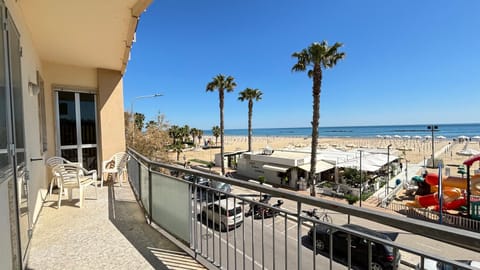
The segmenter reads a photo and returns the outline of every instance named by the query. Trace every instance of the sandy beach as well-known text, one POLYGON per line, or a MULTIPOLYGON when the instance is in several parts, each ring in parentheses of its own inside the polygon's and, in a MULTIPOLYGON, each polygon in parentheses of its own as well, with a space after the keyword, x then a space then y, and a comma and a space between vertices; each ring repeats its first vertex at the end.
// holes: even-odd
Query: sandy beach
MULTIPOLYGON (((432 143, 430 140, 412 139, 405 139, 363 138, 319 138, 319 149, 324 148, 334 148, 348 150, 364 148, 380 148, 386 149, 389 144, 391 144, 391 154, 404 158, 406 157, 408 163, 421 163, 426 158, 431 157, 432 151, 432 143)), ((434 150, 437 153, 446 146, 450 145, 438 158, 443 158, 444 164, 457 166, 470 157, 456 153, 466 149, 471 149, 475 151, 480 151, 480 143, 477 141, 467 141, 461 142, 450 140, 435 140, 434 150)), ((256 136, 252 138, 252 145, 253 151, 260 151, 267 147, 272 149, 293 148, 301 148, 311 146, 311 139, 302 137, 264 136, 256 136)), ((180 161, 183 162, 183 155, 188 160, 196 159, 206 161, 213 161, 215 154, 220 152, 220 148, 213 148, 204 150, 200 146, 193 149, 187 150, 180 155, 180 161)), ((248 136, 225 136, 225 152, 248 150, 248 136)), ((206 136, 202 139, 211 140, 215 144, 215 137, 206 136)), ((169 157, 173 162, 176 158, 176 154, 171 153, 169 157)), ((457 170, 450 170, 455 174, 457 170)), ((220 146, 220 138, 217 145, 220 146)))

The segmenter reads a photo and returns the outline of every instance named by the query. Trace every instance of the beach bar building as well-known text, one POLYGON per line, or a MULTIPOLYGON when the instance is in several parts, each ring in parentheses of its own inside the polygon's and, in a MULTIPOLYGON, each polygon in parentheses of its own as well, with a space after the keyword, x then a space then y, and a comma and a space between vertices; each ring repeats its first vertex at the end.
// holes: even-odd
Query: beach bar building
POLYGON ((117 152, 126 150, 125 141, 123 85, 122 77, 126 69, 139 18, 152 0, 53 1, 49 0, 36 1, 4 0, 0 2, 0 14, 2 25, 2 34, 0 38, 0 214, 0 269, 24 269, 30 240, 37 221, 51 176, 45 162, 49 157, 58 156, 81 163, 87 169, 99 169, 99 164, 117 152))
MULTIPOLYGON (((310 154, 308 153, 285 150, 275 150, 267 149, 261 153, 243 153, 237 163, 237 174, 257 180, 261 176, 265 177, 265 182, 269 184, 297 189, 303 185, 302 180, 307 179, 307 176, 310 170, 310 154)), ((335 166, 327 162, 321 160, 317 160, 316 173, 318 174, 329 171, 332 172, 335 166)))
MULTIPOLYGON (((310 170, 310 148, 299 148, 295 149, 287 149, 273 150, 269 149, 260 153, 243 153, 238 161, 237 174, 254 179, 264 176, 267 183, 280 186, 286 186, 295 189, 299 188, 299 181, 306 179, 310 170)), ((382 149, 363 149, 362 164, 360 164, 360 156, 359 152, 354 150, 346 151, 331 148, 317 151, 317 158, 316 173, 320 181, 329 181, 339 183, 343 181, 339 176, 339 169, 348 168, 352 168, 372 173, 384 170, 387 165, 398 160, 398 156, 384 154, 382 149)))

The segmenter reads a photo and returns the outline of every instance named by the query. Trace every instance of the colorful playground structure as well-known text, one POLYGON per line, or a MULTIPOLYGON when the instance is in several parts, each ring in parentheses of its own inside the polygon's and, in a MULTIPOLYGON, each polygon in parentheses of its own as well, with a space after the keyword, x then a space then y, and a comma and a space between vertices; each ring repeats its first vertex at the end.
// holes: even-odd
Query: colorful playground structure
MULTIPOLYGON (((470 195, 480 196, 480 174, 470 176, 470 166, 476 161, 480 161, 480 154, 465 161, 464 163, 467 167, 466 174, 467 172, 467 178, 459 177, 455 177, 451 176, 442 178, 442 209, 447 210, 454 209, 458 209, 462 207, 466 207, 470 213, 470 195)), ((439 202, 440 202, 438 193, 439 187, 439 178, 437 174, 433 173, 429 173, 421 177, 417 176, 411 179, 417 182, 419 186, 423 185, 422 181, 430 186, 430 194, 422 195, 415 195, 415 201, 407 203, 407 206, 422 208, 430 207, 434 210, 438 211, 440 207, 439 202)))

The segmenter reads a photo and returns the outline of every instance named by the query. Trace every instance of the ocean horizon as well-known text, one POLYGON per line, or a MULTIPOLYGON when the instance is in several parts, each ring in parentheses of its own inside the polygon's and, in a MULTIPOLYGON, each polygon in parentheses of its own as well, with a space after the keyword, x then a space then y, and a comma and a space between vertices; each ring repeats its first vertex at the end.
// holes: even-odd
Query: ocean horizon
MULTIPOLYGON (((324 127, 319 127, 319 137, 334 137, 343 138, 356 137, 371 138, 381 136, 411 136, 419 136, 423 137, 432 135, 432 131, 427 128, 430 124, 415 124, 413 125, 392 125, 358 126, 346 126, 324 127)), ((433 124, 439 128, 434 131, 434 137, 443 136, 448 139, 452 139, 461 136, 465 136, 469 137, 480 136, 480 123, 468 123, 466 124, 433 124)), ((256 128, 252 129, 252 136, 300 137, 311 137, 311 127, 298 127, 296 128, 256 128)), ((248 136, 248 129, 225 129, 225 136, 248 136)), ((212 130, 204 130, 204 135, 208 136, 212 136, 212 130)))

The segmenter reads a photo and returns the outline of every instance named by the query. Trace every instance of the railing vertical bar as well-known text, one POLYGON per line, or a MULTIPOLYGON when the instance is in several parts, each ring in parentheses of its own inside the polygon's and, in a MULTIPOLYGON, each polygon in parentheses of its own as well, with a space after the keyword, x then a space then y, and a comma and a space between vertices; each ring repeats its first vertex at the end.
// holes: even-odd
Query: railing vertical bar
POLYGON ((301 240, 300 242, 301 236, 301 214, 300 216, 301 210, 301 202, 297 202, 297 244, 297 269, 302 269, 301 256, 301 240))
MULTIPOLYGON (((202 240, 203 232, 203 226, 204 222, 203 218, 203 214, 201 211, 200 216, 200 236, 199 234, 200 240, 200 254, 204 255, 203 250, 203 238, 202 240)), ((201 199, 200 201, 200 209, 202 209, 203 208, 201 199)), ((196 191, 198 192, 198 186, 194 183, 196 191)), ((201 189, 199 195, 200 196, 202 196, 201 189)), ((195 197, 194 200, 197 201, 198 197, 195 197)), ((206 237, 207 243, 207 247, 208 245, 208 240, 206 237)), ((204 234, 207 235, 208 235, 208 233, 204 234)), ((197 203, 198 205, 198 202, 197 203)))
POLYGON ((246 260, 245 243, 245 227, 246 225, 244 212, 245 213, 244 209, 243 208, 243 218, 244 220, 242 228, 242 248, 243 258, 243 262, 242 266, 244 270, 246 267, 246 260))
MULTIPOLYGON (((226 248, 227 256, 226 261, 227 265, 226 269, 228 269, 230 268, 229 261, 229 233, 228 220, 227 223, 225 226, 226 231, 225 234, 227 242, 226 248)), ((226 216, 228 216, 228 210, 229 208, 228 203, 228 199, 226 199, 226 208, 225 210, 227 211, 226 216)), ((235 220, 234 221, 234 227, 235 225, 235 220)), ((236 227, 233 229, 236 230, 236 227)), ((233 217, 235 218, 235 216, 233 217)), ((220 212, 220 209, 219 210, 220 212)))
MULTIPOLYGON (((204 193, 205 191, 201 189, 202 194, 200 195, 202 196, 201 199, 200 197, 202 205, 204 202, 205 204, 204 208, 206 209, 205 221, 206 225, 206 233, 207 239, 206 237, 207 253, 207 259, 211 259, 210 260, 212 263, 214 260, 214 256, 210 257, 209 238, 209 227, 210 223, 209 218, 208 203, 208 199, 207 197, 205 203, 203 200, 204 193)), ((214 247, 214 236, 212 236, 212 244, 214 247)))
POLYGON ((367 240, 368 250, 368 269, 371 269, 372 267, 372 245, 370 240, 367 240))
MULTIPOLYGON (((251 239, 252 251, 251 249, 252 255, 252 270, 256 269, 255 268, 255 251, 254 246, 255 248, 254 241, 254 211, 255 207, 252 209, 251 222, 251 239)), ((252 205, 254 206, 256 205, 252 205)))
POLYGON ((152 173, 151 166, 149 163, 148 168, 148 191, 149 209, 149 217, 150 223, 151 225, 153 214, 152 210, 153 208, 152 203, 153 199, 152 188, 152 173))
POLYGON ((351 261, 351 234, 348 234, 347 237, 347 263, 348 269, 351 269, 352 268, 351 261))
MULTIPOLYGON (((222 208, 218 207, 218 228, 217 232, 219 240, 218 242, 218 246, 219 258, 218 257, 219 262, 219 266, 222 267, 222 247, 221 242, 222 244, 221 225, 221 209, 222 208)), ((212 205, 215 201, 215 197, 214 199, 215 194, 210 189, 209 191, 210 196, 211 194, 212 200, 212 205)), ((214 221, 214 228, 216 223, 214 221)), ((215 210, 214 211, 215 213, 215 210)))
MULTIPOLYGON (((138 192, 139 200, 143 205, 142 196, 142 188, 141 173, 141 164, 139 160, 137 160, 137 168, 138 182, 139 188, 138 192)), ((149 225, 151 221, 149 219, 149 225)))
MULTIPOLYGON (((193 247, 195 254, 195 258, 197 254, 198 245, 197 240, 197 223, 196 221, 198 212, 197 209, 197 204, 196 200, 191 200, 191 204, 193 204, 193 216, 191 220, 193 228, 193 238, 191 235, 191 242, 193 243, 193 247)), ((193 184, 189 184, 189 191, 191 195, 192 193, 195 199, 196 194, 196 190, 193 184)))
MULTIPOLYGON (((262 269, 265 269, 265 259, 264 254, 265 256, 264 249, 265 251, 264 240, 264 215, 265 211, 263 209, 262 212, 261 229, 261 245, 262 263, 262 269)), ((264 209, 266 208, 261 208, 264 209)))
POLYGON ((285 253, 285 268, 283 269, 287 270, 288 258, 288 236, 287 238, 288 231, 287 233, 288 225, 288 214, 285 214, 284 222, 285 232, 285 243, 284 247, 285 253))
POLYGON ((314 222, 312 222, 314 231, 313 236, 313 269, 316 269, 316 263, 317 245, 317 224, 314 222))
POLYGON ((275 270, 275 253, 276 255, 275 246, 275 217, 276 217, 274 212, 272 222, 273 222, 272 227, 272 251, 273 257, 272 255, 273 270, 275 270))
POLYGON ((330 259, 329 264, 329 269, 332 270, 333 268, 333 238, 332 229, 330 229, 328 235, 329 233, 329 255, 330 259))
POLYGON ((236 199, 238 198, 234 197, 234 222, 235 226, 234 233, 234 269, 236 270, 237 268, 237 246, 236 233, 237 223, 236 219, 237 215, 237 210, 236 205, 237 207, 236 199))

